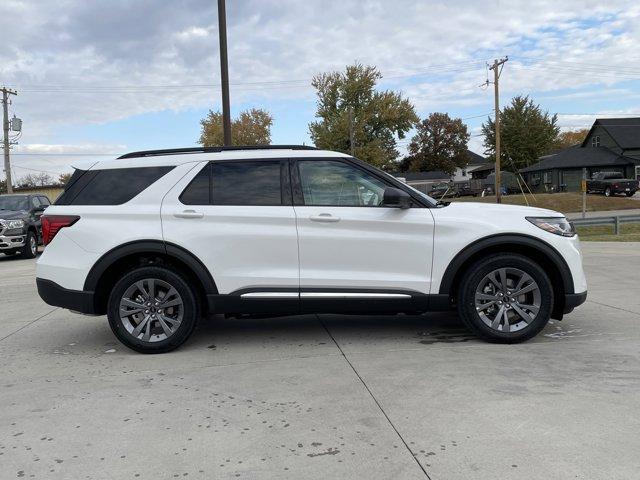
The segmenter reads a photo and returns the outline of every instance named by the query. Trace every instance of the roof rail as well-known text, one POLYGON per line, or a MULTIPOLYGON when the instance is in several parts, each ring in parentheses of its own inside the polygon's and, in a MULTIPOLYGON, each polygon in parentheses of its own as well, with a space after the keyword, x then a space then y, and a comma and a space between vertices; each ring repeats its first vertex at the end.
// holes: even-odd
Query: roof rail
POLYGON ((227 151, 254 150, 278 150, 282 149, 295 150, 316 150, 317 147, 300 145, 253 145, 249 146, 200 147, 179 148, 141 151, 127 153, 117 158, 122 159, 141 157, 188 154, 205 153, 217 153, 227 151))

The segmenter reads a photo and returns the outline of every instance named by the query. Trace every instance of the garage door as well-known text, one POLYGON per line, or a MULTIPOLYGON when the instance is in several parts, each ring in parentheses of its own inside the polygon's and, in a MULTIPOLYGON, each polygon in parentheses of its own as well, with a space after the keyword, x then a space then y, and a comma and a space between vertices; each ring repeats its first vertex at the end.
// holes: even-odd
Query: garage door
POLYGON ((561 171, 560 180, 560 184, 564 184, 566 191, 579 191, 582 178, 582 170, 567 170, 561 171))

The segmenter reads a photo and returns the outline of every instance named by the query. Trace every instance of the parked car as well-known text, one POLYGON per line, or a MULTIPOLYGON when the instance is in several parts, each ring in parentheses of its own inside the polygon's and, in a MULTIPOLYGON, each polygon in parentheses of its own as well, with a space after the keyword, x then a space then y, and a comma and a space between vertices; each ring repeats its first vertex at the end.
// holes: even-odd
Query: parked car
POLYGON ((588 193, 602 193, 607 197, 618 194, 623 194, 629 197, 633 196, 639 188, 639 184, 638 180, 632 179, 625 179, 623 174, 618 172, 598 172, 593 175, 591 180, 587 180, 586 185, 586 189, 588 193))
POLYGON ((542 330, 550 318, 558 319, 586 300, 587 288, 582 266, 579 241, 571 225, 561 213, 529 207, 460 202, 446 206, 368 164, 344 154, 305 147, 270 147, 259 148, 225 147, 137 152, 75 171, 64 192, 42 218, 45 249, 37 264, 37 291, 46 303, 86 314, 106 315, 116 337, 130 348, 142 352, 167 352, 185 342, 203 313, 244 314, 351 313, 384 314, 456 310, 465 324, 483 339, 511 344, 529 339, 542 330))
POLYGON ((13 255, 19 252, 23 258, 33 258, 37 255, 38 245, 42 243, 41 216, 46 207, 50 204, 49 200, 45 195, 33 194, 12 194, 10 195, 0 195, 0 252, 6 255, 13 255))

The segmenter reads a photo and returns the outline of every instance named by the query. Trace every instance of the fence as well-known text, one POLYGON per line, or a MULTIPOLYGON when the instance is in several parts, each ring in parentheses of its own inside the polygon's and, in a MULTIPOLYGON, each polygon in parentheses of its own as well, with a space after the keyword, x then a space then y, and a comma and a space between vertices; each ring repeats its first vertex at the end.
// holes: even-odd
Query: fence
POLYGON ((575 227, 584 226, 613 225, 615 234, 620 235, 620 225, 624 223, 640 223, 640 215, 627 215, 623 216, 610 216, 590 218, 578 219, 571 220, 575 227))

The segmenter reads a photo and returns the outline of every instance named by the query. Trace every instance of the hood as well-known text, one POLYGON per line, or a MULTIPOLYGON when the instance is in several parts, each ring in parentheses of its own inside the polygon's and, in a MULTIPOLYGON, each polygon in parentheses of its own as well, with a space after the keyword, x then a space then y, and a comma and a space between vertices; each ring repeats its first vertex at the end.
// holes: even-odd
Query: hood
POLYGON ((543 217, 564 217, 564 214, 556 211, 541 208, 516 205, 473 202, 453 202, 445 208, 454 210, 458 214, 464 213, 472 216, 479 215, 483 216, 495 214, 498 215, 510 215, 524 217, 528 216, 543 217))
POLYGON ((0 220, 6 220, 23 219, 27 217, 29 213, 23 210, 16 211, 10 210, 0 210, 0 220))

